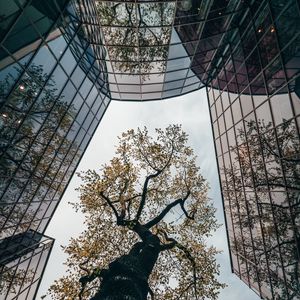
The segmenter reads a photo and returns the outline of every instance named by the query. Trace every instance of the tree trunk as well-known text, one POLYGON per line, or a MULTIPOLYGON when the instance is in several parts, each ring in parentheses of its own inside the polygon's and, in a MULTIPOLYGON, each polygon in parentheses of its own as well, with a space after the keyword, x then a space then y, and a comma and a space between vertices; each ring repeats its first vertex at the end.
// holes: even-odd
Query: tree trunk
POLYGON ((161 250, 159 238, 151 233, 147 229, 148 233, 147 236, 142 241, 135 244, 127 255, 123 255, 115 260, 110 264, 108 269, 101 272, 102 282, 99 290, 95 296, 90 300, 146 300, 149 290, 148 280, 154 266, 161 250))

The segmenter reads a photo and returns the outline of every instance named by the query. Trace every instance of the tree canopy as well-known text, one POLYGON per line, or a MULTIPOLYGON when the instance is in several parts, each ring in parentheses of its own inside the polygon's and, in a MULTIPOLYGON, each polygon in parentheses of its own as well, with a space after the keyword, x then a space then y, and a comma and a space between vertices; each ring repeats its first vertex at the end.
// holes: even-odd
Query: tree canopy
POLYGON ((86 228, 79 237, 71 239, 70 244, 63 250, 69 255, 66 264, 69 272, 51 286, 50 293, 53 299, 88 299, 99 290, 104 289, 106 272, 110 274, 114 264, 124 261, 138 249, 137 253, 144 253, 146 248, 157 248, 154 268, 150 270, 148 297, 159 299, 217 299, 219 289, 225 286, 217 281, 218 267, 215 258, 216 248, 206 246, 206 239, 218 226, 214 216, 215 210, 207 195, 208 184, 201 174, 193 150, 187 144, 187 135, 179 125, 170 125, 164 130, 156 128, 156 137, 151 137, 147 129, 128 130, 119 137, 119 144, 116 149, 116 154, 108 164, 103 165, 99 173, 91 170, 79 174, 83 182, 79 189, 81 203, 72 205, 84 215, 86 228))

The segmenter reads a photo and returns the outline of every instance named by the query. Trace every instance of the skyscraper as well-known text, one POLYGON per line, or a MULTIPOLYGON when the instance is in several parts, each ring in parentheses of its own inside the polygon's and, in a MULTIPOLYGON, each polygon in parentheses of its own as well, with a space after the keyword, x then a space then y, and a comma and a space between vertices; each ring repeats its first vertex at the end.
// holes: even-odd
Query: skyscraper
POLYGON ((99 59, 105 55, 98 26, 90 25, 88 29, 82 22, 93 8, 86 3, 79 8, 75 2, 63 1, 37 1, 19 1, 1 2, 0 95, 1 93, 0 134, 0 163, 1 167, 0 192, 0 226, 1 230, 0 255, 1 276, 0 299, 33 299, 54 240, 42 235, 82 155, 110 100, 104 62, 99 59), (92 32, 96 35, 87 42, 88 32, 92 32), (98 45, 91 45, 92 40, 98 45))
POLYGON ((263 298, 270 299, 300 299, 299 277, 300 265, 300 245, 299 241, 300 217, 300 142, 299 138, 300 118, 299 78, 300 60, 300 18, 298 1, 260 1, 250 6, 244 13, 237 28, 234 28, 229 36, 224 37, 225 44, 216 51, 215 68, 208 73, 207 91, 209 100, 221 184, 224 201, 233 271, 263 298))
POLYGON ((299 238, 300 142, 299 138, 300 116, 300 8, 297 0, 284 1, 274 0, 224 0, 138 1, 56 0, 47 1, 29 0, 13 0, 8 3, 1 2, 0 53, 0 173, 0 241, 1 297, 5 299, 33 299, 54 241, 43 234, 68 183, 94 132, 111 100, 139 101, 156 100, 177 96, 202 88, 207 89, 226 218, 228 237, 233 271, 263 298, 296 299, 300 297, 299 276, 300 242, 299 238))

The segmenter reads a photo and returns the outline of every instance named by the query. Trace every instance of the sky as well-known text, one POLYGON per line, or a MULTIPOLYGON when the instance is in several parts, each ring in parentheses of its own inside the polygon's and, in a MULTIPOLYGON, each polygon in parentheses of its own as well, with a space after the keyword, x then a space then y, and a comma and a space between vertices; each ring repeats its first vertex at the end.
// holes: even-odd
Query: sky
MULTIPOLYGON (((216 216, 220 224, 224 224, 224 218, 217 171, 210 120, 205 89, 203 89, 186 95, 161 101, 143 102, 130 102, 112 101, 109 106, 88 147, 76 171, 84 171, 90 169, 99 169, 101 165, 107 162, 114 156, 115 146, 117 142, 117 136, 128 129, 147 126, 150 132, 155 128, 164 128, 171 124, 182 124, 183 130, 189 134, 189 145, 193 147, 198 158, 197 162, 203 175, 209 183, 211 188, 209 195, 217 209, 216 216)), ((47 290, 54 280, 59 278, 65 274, 66 269, 63 263, 67 257, 62 250, 61 245, 67 245, 70 238, 75 237, 83 230, 83 215, 75 212, 67 202, 78 202, 78 194, 74 189, 80 185, 80 179, 75 175, 72 179, 47 229, 46 234, 56 239, 38 294, 37 299, 46 294, 47 290)), ((215 247, 223 252, 217 256, 217 261, 220 265, 220 281, 225 283, 229 286, 221 291, 219 300, 253 300, 260 299, 252 290, 235 275, 231 273, 227 241, 224 225, 209 240, 215 247)), ((51 299, 48 295, 45 300, 51 299)))

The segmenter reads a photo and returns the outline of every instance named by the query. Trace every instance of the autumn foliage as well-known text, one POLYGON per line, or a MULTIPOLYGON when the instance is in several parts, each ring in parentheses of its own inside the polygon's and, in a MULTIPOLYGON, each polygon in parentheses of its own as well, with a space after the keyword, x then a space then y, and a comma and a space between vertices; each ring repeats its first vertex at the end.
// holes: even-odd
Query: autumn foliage
MULTIPOLYGON (((69 269, 67 275, 55 282, 49 290, 53 299, 89 299, 102 289, 112 269, 112 265, 129 257, 128 253, 134 253, 135 248, 139 249, 138 253, 143 253, 145 247, 156 249, 157 258, 148 280, 148 297, 154 299, 217 299, 219 291, 224 285, 217 281, 218 266, 215 260, 216 248, 206 246, 206 239, 218 226, 214 217, 214 209, 207 195, 208 185, 200 173, 193 150, 187 145, 187 135, 179 125, 171 125, 164 130, 156 128, 155 137, 150 136, 147 129, 129 130, 121 135, 115 155, 108 164, 103 165, 100 172, 90 170, 79 175, 83 182, 79 189, 81 202, 73 207, 84 214, 86 228, 78 238, 73 238, 64 250, 69 256, 66 263, 69 269), (159 241, 155 247, 149 243, 149 238, 159 241)), ((134 266, 143 272, 143 265, 134 266)))

